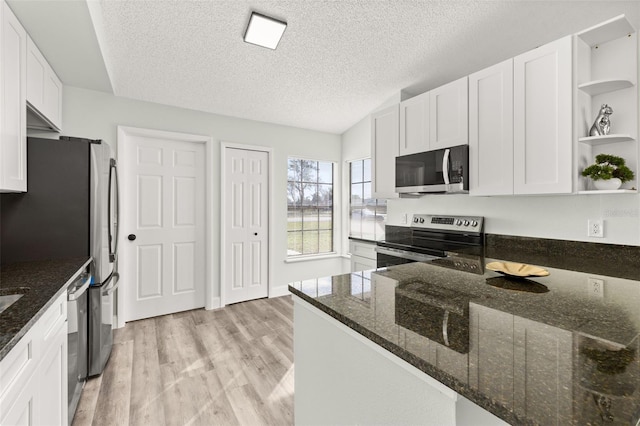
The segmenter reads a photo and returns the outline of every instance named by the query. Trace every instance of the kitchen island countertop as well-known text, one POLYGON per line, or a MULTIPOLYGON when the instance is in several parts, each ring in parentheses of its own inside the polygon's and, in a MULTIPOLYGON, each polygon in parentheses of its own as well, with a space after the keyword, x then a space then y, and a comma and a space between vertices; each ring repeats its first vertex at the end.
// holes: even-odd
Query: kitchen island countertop
POLYGON ((416 263, 292 283, 288 288, 294 294, 488 411, 512 424, 599 424, 607 417, 614 424, 636 424, 640 416, 640 272, 633 279, 608 276, 611 270, 607 264, 601 269, 607 274, 598 274, 598 265, 591 262, 587 272, 546 267, 550 276, 512 279, 487 269, 483 275, 463 272, 432 264, 416 263), (463 318, 457 328, 449 323, 449 335, 441 338, 443 312, 451 324, 454 318, 463 318), (602 292, 593 294, 592 279, 600 280, 602 292))

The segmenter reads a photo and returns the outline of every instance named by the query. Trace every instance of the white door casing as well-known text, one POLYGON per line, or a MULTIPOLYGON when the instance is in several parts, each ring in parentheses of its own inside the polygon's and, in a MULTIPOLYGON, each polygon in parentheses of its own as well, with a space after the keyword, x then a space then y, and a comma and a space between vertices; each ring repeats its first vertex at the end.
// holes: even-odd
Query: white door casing
POLYGON ((123 298, 119 298, 119 320, 123 322, 203 307, 212 308, 209 285, 210 273, 206 256, 209 251, 210 227, 207 222, 209 208, 206 172, 210 138, 194 135, 119 127, 118 145, 121 185, 121 208, 122 238, 119 259, 123 293, 123 298), (134 241, 127 237, 135 234, 134 241))
POLYGON ((223 202, 222 215, 221 264, 221 287, 222 305, 265 297, 269 295, 269 232, 270 152, 260 149, 245 149, 239 146, 222 145, 222 178, 221 189, 223 202))

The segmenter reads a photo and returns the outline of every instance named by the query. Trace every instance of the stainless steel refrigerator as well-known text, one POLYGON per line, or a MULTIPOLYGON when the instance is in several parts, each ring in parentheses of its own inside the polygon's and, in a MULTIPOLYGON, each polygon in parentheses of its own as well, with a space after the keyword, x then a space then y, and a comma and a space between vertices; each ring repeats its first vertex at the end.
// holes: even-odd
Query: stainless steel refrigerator
MULTIPOLYGON (((119 285, 117 264, 118 202, 117 165, 109 145, 101 141, 78 138, 60 137, 60 139, 27 138, 27 193, 2 194, 0 202, 1 217, 0 236, 2 263, 59 259, 74 257, 91 256, 93 260, 91 268, 91 282, 87 294, 88 324, 75 325, 70 323, 69 334, 70 351, 78 351, 68 359, 77 359, 77 364, 69 368, 77 371, 77 377, 70 377, 70 399, 72 390, 76 386, 88 376, 98 375, 102 372, 111 353, 114 306, 114 292, 119 285), (71 335, 88 329, 88 337, 71 335)), ((84 308, 77 301, 76 295, 77 310, 84 308)))

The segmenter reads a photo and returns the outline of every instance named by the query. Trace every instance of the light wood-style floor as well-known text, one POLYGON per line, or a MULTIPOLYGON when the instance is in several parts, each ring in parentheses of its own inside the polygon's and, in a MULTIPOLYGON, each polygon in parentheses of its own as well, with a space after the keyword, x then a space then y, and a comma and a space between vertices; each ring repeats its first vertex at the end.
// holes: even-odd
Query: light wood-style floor
POLYGON ((263 299, 231 305, 211 312, 201 309, 132 322, 114 332, 114 345, 110 361, 102 375, 87 381, 72 426, 100 425, 293 425, 293 308, 291 296, 271 299, 263 299))

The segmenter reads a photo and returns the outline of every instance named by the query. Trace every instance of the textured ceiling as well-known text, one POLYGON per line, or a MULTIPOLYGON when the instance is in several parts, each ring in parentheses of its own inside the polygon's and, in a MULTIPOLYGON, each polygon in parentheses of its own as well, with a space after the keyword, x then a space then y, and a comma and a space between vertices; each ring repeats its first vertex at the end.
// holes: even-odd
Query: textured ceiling
MULTIPOLYGON (((545 43, 588 27, 622 13, 638 28, 640 21, 640 1, 405 1, 351 0, 229 1, 225 0, 139 1, 90 0, 89 8, 110 81, 115 95, 215 113, 336 133, 342 133, 386 100, 402 91, 417 94, 545 43), (276 51, 244 43, 242 37, 251 10, 287 21, 288 26, 276 51)), ((76 85, 76 80, 55 67, 65 84, 76 85)), ((58 55, 54 47, 45 56, 58 55)), ((26 0, 11 0, 12 5, 26 0)), ((58 49, 73 49, 72 44, 58 49)))

